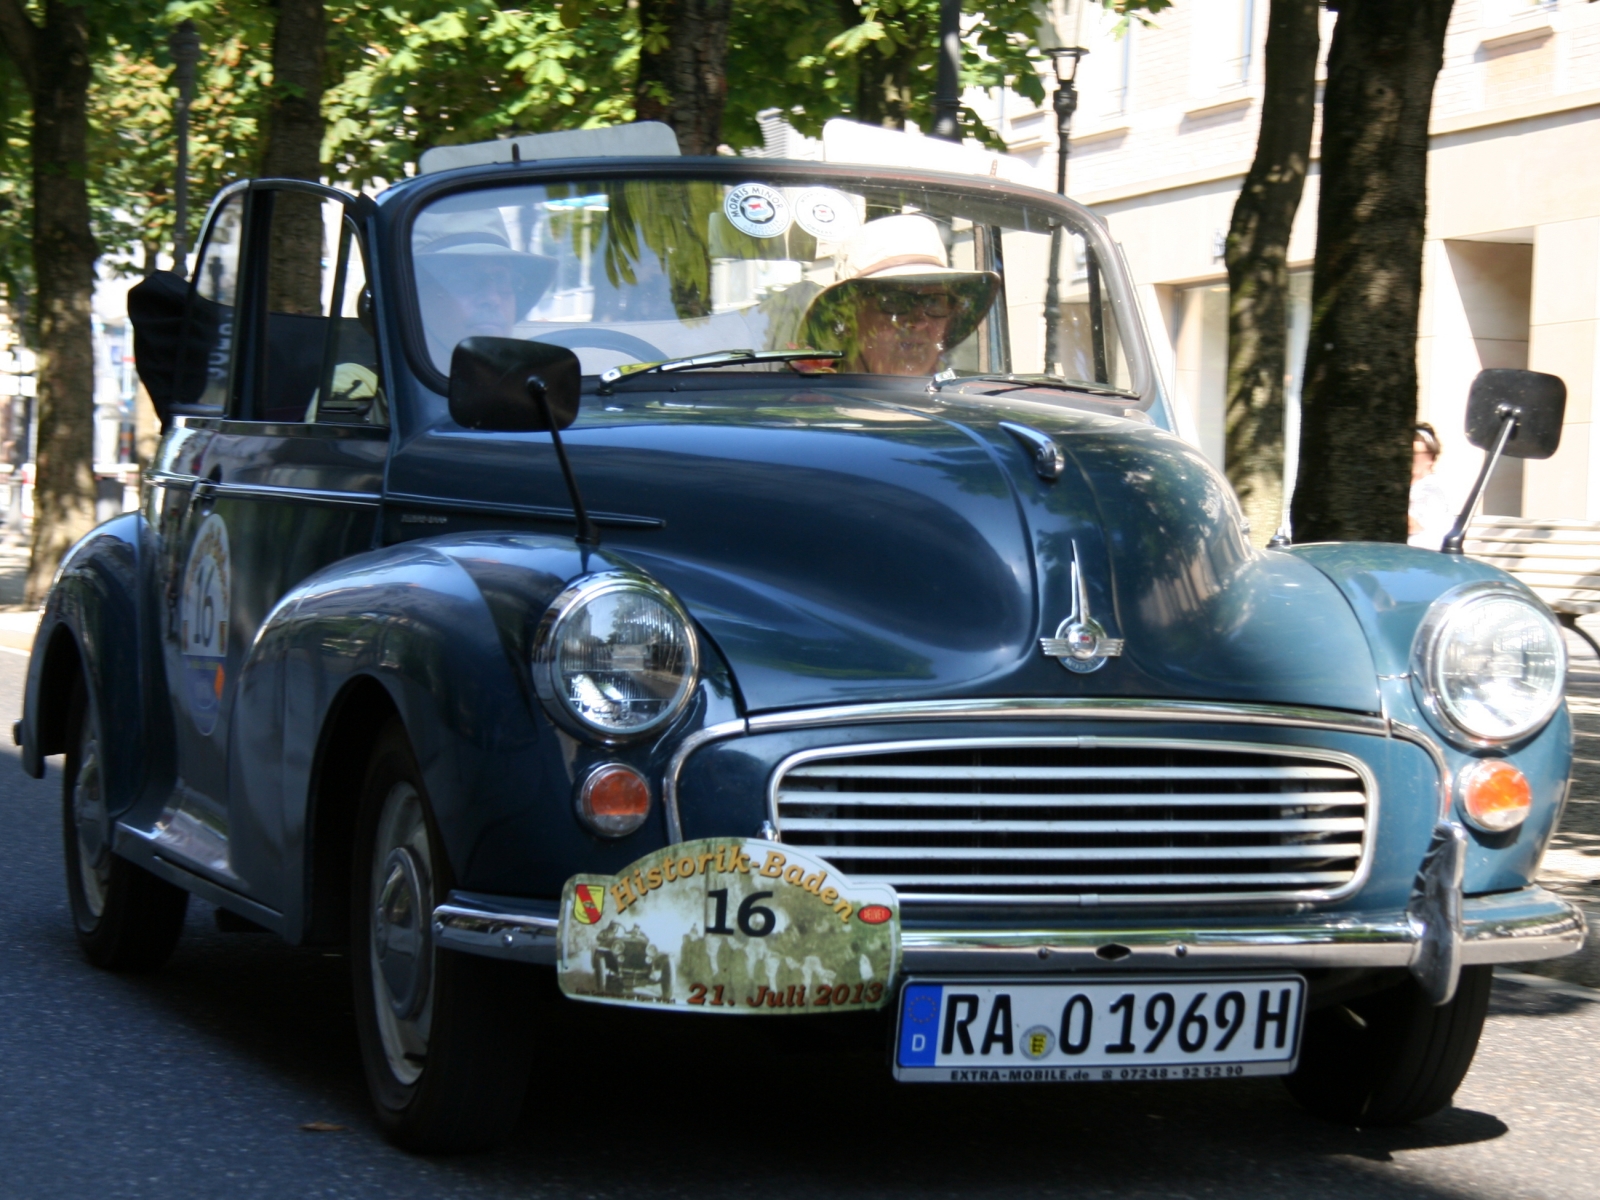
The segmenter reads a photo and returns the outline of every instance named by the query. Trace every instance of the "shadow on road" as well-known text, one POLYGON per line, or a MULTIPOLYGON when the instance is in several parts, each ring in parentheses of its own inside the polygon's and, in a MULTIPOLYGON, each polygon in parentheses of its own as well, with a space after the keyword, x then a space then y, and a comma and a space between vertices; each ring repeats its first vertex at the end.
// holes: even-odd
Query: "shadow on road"
MULTIPOLYGON (((197 904, 185 942, 170 967, 155 976, 116 982, 128 1002, 206 1042, 221 1058, 248 1061, 305 1099, 302 1120, 328 1120, 349 1128, 344 1134, 300 1135, 337 1163, 352 1155, 376 1159, 450 1194, 747 1195, 786 1197, 987 1194, 1261 1195, 1455 1197, 1417 1179, 1372 1175, 1367 1164, 1393 1163, 1399 1154, 1491 1141, 1508 1131, 1495 1115, 1456 1108, 1404 1130, 1355 1130, 1332 1126, 1303 1115, 1274 1079, 1211 1083, 972 1088, 896 1085, 887 1075, 884 1020, 809 1018, 751 1020, 591 1008, 553 998, 529 1013, 545 1049, 514 1144, 492 1155, 422 1163, 382 1147, 366 1110, 343 956, 282 946, 269 935, 224 935, 211 930, 206 906, 197 904)), ((1539 1016, 1529 1006, 1562 997, 1516 996, 1507 1010, 1539 1016)))

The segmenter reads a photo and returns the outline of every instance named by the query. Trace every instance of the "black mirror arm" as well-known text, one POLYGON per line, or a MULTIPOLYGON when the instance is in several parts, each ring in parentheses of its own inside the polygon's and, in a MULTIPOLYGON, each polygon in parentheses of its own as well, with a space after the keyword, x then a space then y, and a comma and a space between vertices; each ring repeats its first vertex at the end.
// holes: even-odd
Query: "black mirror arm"
POLYGON ((574 510, 577 528, 576 541, 591 548, 599 545, 598 533, 586 510, 559 431, 550 406, 544 381, 538 375, 531 375, 527 384, 529 395, 539 407, 546 423, 574 510))
POLYGON ((1486 457, 1471 491, 1451 530, 1441 545, 1441 552, 1449 554, 1463 554, 1465 532, 1492 470, 1501 457, 1506 446, 1515 430, 1521 410, 1508 404, 1500 406, 1501 428, 1495 444, 1486 457))

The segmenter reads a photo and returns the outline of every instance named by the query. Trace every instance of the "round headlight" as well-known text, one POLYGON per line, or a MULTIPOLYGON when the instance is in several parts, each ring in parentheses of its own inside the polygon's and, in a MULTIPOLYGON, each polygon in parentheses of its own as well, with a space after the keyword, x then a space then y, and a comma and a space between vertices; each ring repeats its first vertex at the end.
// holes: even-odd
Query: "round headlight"
POLYGON ((1424 706, 1441 722, 1442 731, 1456 734, 1477 745, 1511 742, 1535 732, 1549 720, 1563 699, 1567 658, 1559 626, 1544 608, 1503 584, 1485 583, 1458 588, 1437 600, 1418 632, 1413 655, 1414 674, 1424 706))
POLYGON ((644 576, 612 572, 583 579, 558 596, 542 622, 535 653, 535 681, 542 700, 558 722, 615 739, 643 734, 664 726, 682 709, 695 687, 698 664, 697 644, 686 614, 669 592, 644 576))

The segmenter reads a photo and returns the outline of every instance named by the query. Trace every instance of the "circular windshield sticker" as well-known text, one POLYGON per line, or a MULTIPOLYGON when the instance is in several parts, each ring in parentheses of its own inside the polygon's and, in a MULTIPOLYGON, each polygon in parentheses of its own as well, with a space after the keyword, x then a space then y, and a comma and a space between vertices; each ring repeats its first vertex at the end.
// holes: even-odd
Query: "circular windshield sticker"
POLYGON ((209 735, 216 725, 224 686, 231 585, 231 566, 227 528, 222 518, 213 512, 201 525, 189 553, 180 600, 179 645, 184 664, 184 687, 190 713, 200 734, 209 735))
POLYGON ((820 241, 838 243, 850 237, 860 226, 854 202, 841 192, 827 188, 811 188, 801 193, 794 203, 795 223, 820 241))
POLYGON ((745 183, 734 188, 728 193, 724 205, 724 213, 731 224, 744 233, 763 239, 779 236, 787 230, 792 220, 787 203, 776 189, 760 183, 745 183))

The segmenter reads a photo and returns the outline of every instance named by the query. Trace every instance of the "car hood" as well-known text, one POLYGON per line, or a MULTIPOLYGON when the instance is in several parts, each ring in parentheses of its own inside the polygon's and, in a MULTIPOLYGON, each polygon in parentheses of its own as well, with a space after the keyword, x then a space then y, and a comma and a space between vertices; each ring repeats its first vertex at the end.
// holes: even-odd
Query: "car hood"
POLYGON ((728 389, 624 395, 585 416, 566 436, 591 509, 658 517, 657 529, 606 529, 605 543, 674 589, 733 670, 749 712, 855 702, 990 697, 1122 697, 1276 703, 1377 711, 1376 673, 1361 628, 1338 589, 1311 565, 1289 554, 1252 550, 1242 532, 1242 517, 1227 482, 1189 444, 1146 423, 1067 408, 1039 391, 1005 397, 850 390, 841 381, 823 390, 728 389), (1126 649, 1089 675, 1069 672, 1039 648, 1071 612, 1075 551, 1092 613, 1126 649), (1000 423, 1018 422, 1050 435, 1066 454, 1066 470, 1052 482, 1039 477, 1029 452, 1000 423))

